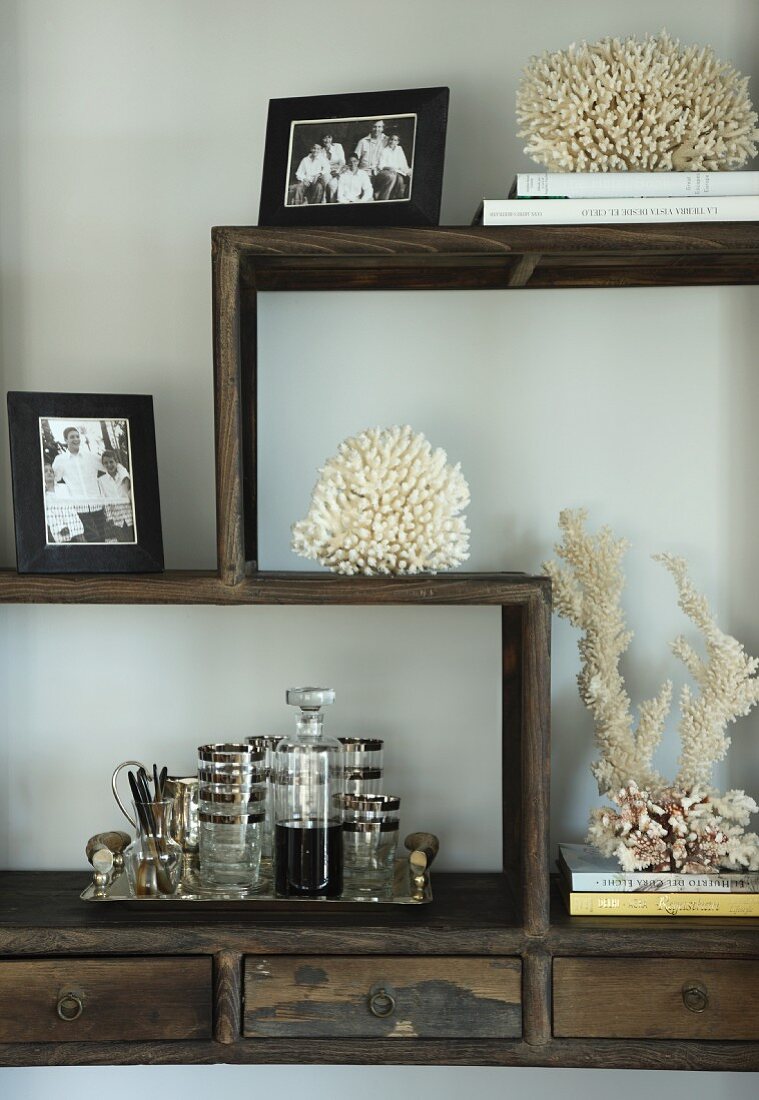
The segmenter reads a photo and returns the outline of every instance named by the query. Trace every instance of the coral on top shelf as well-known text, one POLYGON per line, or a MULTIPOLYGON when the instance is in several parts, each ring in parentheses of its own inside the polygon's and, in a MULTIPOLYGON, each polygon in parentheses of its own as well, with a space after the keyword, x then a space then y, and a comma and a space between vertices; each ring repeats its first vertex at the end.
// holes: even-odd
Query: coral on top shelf
POLYGON ((525 69, 517 93, 517 118, 521 128, 518 136, 528 139, 524 152, 552 172, 599 171, 716 170, 740 168, 757 153, 757 118, 748 93, 748 79, 717 57, 710 47, 683 46, 664 31, 657 36, 647 36, 644 40, 608 38, 533 57, 525 69))

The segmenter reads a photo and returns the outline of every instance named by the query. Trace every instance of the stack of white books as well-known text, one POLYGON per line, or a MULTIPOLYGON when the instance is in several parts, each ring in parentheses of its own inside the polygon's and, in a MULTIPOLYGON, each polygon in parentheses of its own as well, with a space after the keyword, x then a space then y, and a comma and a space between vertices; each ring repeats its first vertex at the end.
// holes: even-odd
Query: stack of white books
POLYGON ((728 171, 720 172, 688 171, 684 172, 531 173, 518 174, 508 199, 483 201, 482 224, 487 226, 504 225, 551 225, 749 221, 759 220, 759 171, 728 171))

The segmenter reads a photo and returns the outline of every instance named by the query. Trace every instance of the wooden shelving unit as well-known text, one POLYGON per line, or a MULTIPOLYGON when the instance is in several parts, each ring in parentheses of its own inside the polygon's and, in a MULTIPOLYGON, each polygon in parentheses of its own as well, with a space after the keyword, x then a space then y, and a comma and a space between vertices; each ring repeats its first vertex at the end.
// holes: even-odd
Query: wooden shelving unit
POLYGON ((218 228, 212 234, 218 572, 179 571, 139 576, 32 576, 0 571, 0 603, 113 603, 205 605, 488 605, 500 607, 502 626, 502 793, 504 869, 497 875, 432 875, 436 901, 426 910, 302 919, 297 913, 231 923, 189 911, 168 916, 78 902, 86 877, 75 873, 4 873, 0 886, 0 1064, 250 1062, 413 1063, 743 1069, 759 1069, 759 925, 750 921, 570 918, 550 888, 548 850, 550 683, 550 585, 546 578, 507 573, 398 578, 344 578, 323 574, 258 572, 256 426, 257 294, 265 290, 492 289, 730 285, 759 282, 759 224, 640 226, 311 230, 218 228), (126 1043, 108 1023, 116 1007, 129 1016, 136 1008, 129 984, 142 958, 146 975, 155 958, 175 959, 184 1004, 197 1005, 192 1027, 183 1031, 159 1005, 141 1034, 126 1043), (625 1021, 630 965, 644 975, 655 959, 659 981, 634 993, 651 1003, 650 1027, 642 1032, 625 1021), (367 993, 388 971, 400 982, 395 1014, 380 1022, 368 1010, 367 993), (85 998, 81 1021, 62 1021, 53 1012, 60 990, 76 980, 78 964, 85 998), (705 1016, 689 1011, 682 993, 683 972, 708 988, 705 1016), (601 993, 611 1005, 600 1036, 590 1021, 589 1000, 601 993), (593 959, 594 982, 578 985, 571 960, 593 959), (265 991, 277 987, 291 964, 293 977, 284 1004, 265 991), (23 1013, 34 1022, 36 1041, 24 1041, 23 1013), (554 991, 562 1012, 559 1031, 553 1027, 554 991), (277 972, 278 984, 258 980, 277 972))

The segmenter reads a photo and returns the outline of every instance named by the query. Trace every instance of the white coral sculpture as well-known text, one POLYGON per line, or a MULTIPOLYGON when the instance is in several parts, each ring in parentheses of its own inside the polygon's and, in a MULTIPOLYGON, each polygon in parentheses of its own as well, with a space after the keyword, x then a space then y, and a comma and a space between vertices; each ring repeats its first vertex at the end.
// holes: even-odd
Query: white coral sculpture
POLYGON ((462 512, 470 501, 469 487, 458 464, 449 466, 444 449, 433 449, 423 434, 413 432, 409 426, 371 429, 345 440, 320 470, 307 516, 292 526, 292 548, 298 555, 315 560, 340 574, 414 574, 424 571, 433 573, 459 565, 469 557, 469 530, 462 512))
POLYGON ((704 637, 705 659, 681 636, 671 644, 698 687, 697 693, 685 684, 680 693, 680 754, 678 774, 672 784, 660 777, 651 760, 664 732, 672 697, 672 683, 667 680, 654 698, 639 704, 636 723, 618 663, 633 637, 626 627, 620 600, 624 584, 621 561, 629 544, 604 527, 594 536, 585 531, 585 510, 563 510, 558 521, 564 540, 554 548, 564 565, 552 560, 543 566, 552 579, 555 610, 583 632, 578 644, 581 660, 578 684, 581 699, 593 714, 599 758, 591 767, 601 794, 616 804, 620 811, 605 807, 592 811, 588 838, 605 856, 616 856, 624 870, 713 871, 721 866, 759 870, 759 836, 744 831, 758 804, 742 791, 733 790, 721 795, 712 785, 712 765, 725 757, 730 744, 726 726, 747 714, 759 700, 759 659, 747 655, 742 644, 719 629, 705 598, 692 586, 684 559, 667 554, 655 555, 676 581, 679 607, 704 637))
POLYGON ((518 135, 529 140, 524 152, 551 171, 608 171, 715 170, 740 168, 757 153, 757 117, 748 94, 748 79, 717 57, 710 47, 683 46, 663 31, 657 36, 647 36, 644 40, 607 38, 592 44, 572 44, 565 50, 533 57, 525 69, 517 93, 517 119, 522 128, 518 135))

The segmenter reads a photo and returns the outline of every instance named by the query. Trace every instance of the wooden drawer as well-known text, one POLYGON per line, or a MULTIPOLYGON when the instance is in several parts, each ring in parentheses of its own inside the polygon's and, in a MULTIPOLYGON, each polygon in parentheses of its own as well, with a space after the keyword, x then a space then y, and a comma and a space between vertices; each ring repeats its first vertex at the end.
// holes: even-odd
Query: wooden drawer
POLYGON ((35 1042, 199 1039, 212 1037, 212 970, 210 957, 133 958, 28 960, 0 960, 0 1041, 12 1043, 35 1042))
POLYGON ((759 961, 725 960, 622 958, 556 958, 553 969, 553 1030, 556 1037, 759 1040, 759 961))
POLYGON ((245 963, 243 1035, 261 1037, 452 1038, 520 1037, 521 1033, 521 963, 519 959, 463 957, 261 957, 248 956, 245 963))

